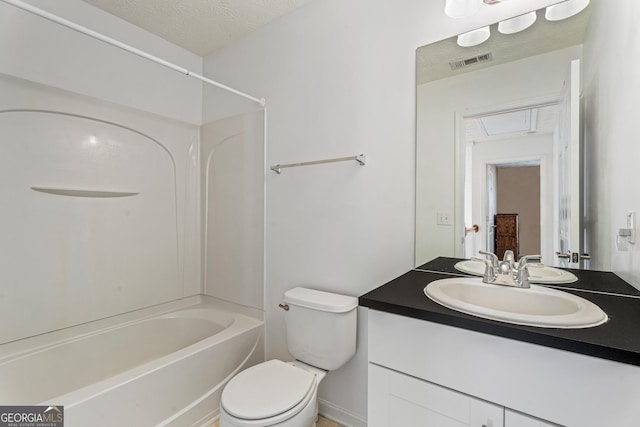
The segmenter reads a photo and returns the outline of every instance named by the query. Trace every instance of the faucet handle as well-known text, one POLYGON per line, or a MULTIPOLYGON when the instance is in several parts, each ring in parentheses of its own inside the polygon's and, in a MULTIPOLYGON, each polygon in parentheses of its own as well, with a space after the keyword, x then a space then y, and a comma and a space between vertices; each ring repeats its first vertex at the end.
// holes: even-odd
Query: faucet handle
MULTIPOLYGON (((522 257, 521 257, 519 261, 517 266, 519 270, 523 268, 528 262, 530 260, 539 260, 541 259, 541 255, 527 255, 522 257)), ((538 263, 537 262, 536 266, 542 267, 543 265, 544 264, 538 263)))
POLYGON ((530 288, 529 275, 529 269, 528 271, 530 264, 525 264, 521 267, 519 267, 518 275, 516 279, 516 286, 520 288, 530 288))
POLYGON ((484 262, 485 266, 484 274, 482 280, 485 283, 493 283, 496 279, 496 271, 491 260, 478 258, 476 257, 471 257, 472 260, 477 261, 484 262))
POLYGON ((517 273, 516 278, 516 286, 523 288, 530 288, 530 283, 529 279, 530 275, 529 268, 532 267, 544 267, 544 264, 540 263, 528 263, 527 261, 530 259, 540 259, 540 255, 532 255, 528 256, 522 257, 518 265, 517 273))
POLYGON ((483 255, 489 256, 490 259, 493 267, 495 269, 497 269, 499 265, 499 259, 496 254, 489 252, 481 250, 478 252, 483 255))

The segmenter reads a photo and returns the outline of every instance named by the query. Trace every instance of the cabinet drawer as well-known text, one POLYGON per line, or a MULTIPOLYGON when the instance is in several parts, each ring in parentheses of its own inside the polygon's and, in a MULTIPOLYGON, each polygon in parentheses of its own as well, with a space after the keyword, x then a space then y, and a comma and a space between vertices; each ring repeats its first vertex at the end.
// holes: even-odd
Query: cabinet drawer
POLYGON ((465 426, 480 427, 503 427, 504 411, 503 407, 433 384, 374 364, 369 364, 369 406, 368 423, 369 427, 395 427, 399 426, 408 427, 461 427, 465 426))

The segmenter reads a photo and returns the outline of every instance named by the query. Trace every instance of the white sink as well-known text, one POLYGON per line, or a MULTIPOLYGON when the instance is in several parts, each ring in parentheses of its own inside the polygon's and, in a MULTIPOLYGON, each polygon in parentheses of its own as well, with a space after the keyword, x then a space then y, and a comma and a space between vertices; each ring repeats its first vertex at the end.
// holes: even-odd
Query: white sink
POLYGON ((424 290, 425 294, 431 299, 439 304, 454 310, 484 318, 522 325, 550 328, 586 328, 600 325, 608 320, 607 316, 598 306, 587 300, 573 294, 532 284, 530 288, 520 288, 483 283, 480 278, 452 278, 439 280, 429 283, 424 290))

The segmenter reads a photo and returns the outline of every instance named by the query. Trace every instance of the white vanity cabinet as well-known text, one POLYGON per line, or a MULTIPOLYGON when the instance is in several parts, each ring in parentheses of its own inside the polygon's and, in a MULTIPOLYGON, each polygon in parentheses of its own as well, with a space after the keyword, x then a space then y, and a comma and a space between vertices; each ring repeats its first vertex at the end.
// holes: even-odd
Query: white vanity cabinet
POLYGON ((429 427, 551 427, 558 426, 539 419, 519 413, 495 404, 461 393, 370 363, 369 368, 369 427, 429 427))
POLYGON ((640 418, 640 367, 465 329, 370 309, 367 311, 368 335, 368 427, 456 427, 460 426, 487 427, 549 427, 553 426, 600 427, 605 426, 618 427, 637 426, 640 418))
POLYGON ((368 401, 370 409, 368 419, 368 427, 394 427, 398 426, 409 427, 429 426, 440 427, 502 427, 504 423, 504 412, 503 407, 483 401, 407 375, 373 364, 369 364, 369 390, 368 401))

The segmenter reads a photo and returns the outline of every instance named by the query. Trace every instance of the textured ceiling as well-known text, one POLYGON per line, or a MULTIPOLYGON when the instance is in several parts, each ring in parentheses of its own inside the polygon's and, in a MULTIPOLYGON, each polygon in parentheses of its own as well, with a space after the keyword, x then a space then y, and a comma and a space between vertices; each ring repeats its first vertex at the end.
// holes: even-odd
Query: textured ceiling
POLYGON ((311 0, 83 0, 86 2, 163 38, 200 56, 204 56, 238 39, 273 20, 309 2, 311 0))
POLYGON ((504 35, 498 32, 496 23, 490 27, 491 33, 489 40, 477 46, 464 48, 458 46, 455 37, 421 47, 417 51, 417 83, 421 84, 435 80, 481 69, 583 43, 587 24, 590 16, 591 8, 588 8, 571 18, 555 22, 547 21, 544 16, 544 9, 537 11, 537 21, 529 28, 516 34, 504 35), (458 61, 481 55, 491 52, 493 60, 479 63, 452 71, 449 62, 458 61))

